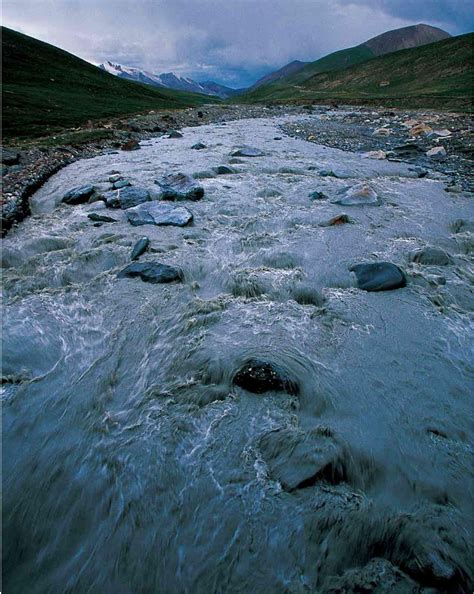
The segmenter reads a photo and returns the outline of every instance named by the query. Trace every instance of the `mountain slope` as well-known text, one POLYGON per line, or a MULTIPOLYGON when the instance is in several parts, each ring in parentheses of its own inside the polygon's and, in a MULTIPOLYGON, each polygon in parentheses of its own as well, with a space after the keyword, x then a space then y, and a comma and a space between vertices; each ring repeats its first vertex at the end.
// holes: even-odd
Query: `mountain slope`
POLYGON ((275 71, 270 73, 261 78, 254 83, 250 88, 254 89, 266 84, 278 81, 278 80, 298 72, 306 66, 308 63, 296 60, 275 71))
POLYGON ((396 99, 405 100, 410 99, 418 104, 434 105, 438 100, 458 108, 472 104, 474 75, 472 59, 474 34, 470 33, 414 48, 402 50, 371 59, 365 62, 343 70, 321 73, 313 76, 299 85, 270 85, 260 91, 262 101, 302 101, 327 99, 344 101, 396 99))
POLYGON ((83 124, 87 121, 162 108, 181 108, 210 101, 209 97, 164 89, 159 89, 117 78, 82 60, 58 48, 9 29, 2 26, 2 63, 3 130, 4 136, 36 136, 83 124))
POLYGON ((198 93, 208 95, 214 95, 224 99, 240 92, 212 81, 208 81, 201 83, 197 82, 190 78, 180 76, 172 72, 168 73, 156 74, 133 67, 129 67, 107 61, 99 65, 99 68, 118 77, 164 88, 198 93))
MULTIPOLYGON (((301 68, 294 72, 283 76, 278 76, 272 81, 272 74, 268 75, 268 82, 284 86, 301 84, 314 75, 325 72, 341 70, 364 62, 377 56, 407 48, 420 46, 450 37, 449 33, 425 24, 420 24, 386 32, 354 47, 341 50, 330 54, 313 62, 307 63, 301 68)), ((259 97, 265 90, 261 89, 255 97, 259 97)), ((250 93, 256 88, 255 84, 251 89, 250 93)), ((283 71, 290 65, 273 74, 283 71)), ((268 91, 273 92, 268 85, 268 91)))

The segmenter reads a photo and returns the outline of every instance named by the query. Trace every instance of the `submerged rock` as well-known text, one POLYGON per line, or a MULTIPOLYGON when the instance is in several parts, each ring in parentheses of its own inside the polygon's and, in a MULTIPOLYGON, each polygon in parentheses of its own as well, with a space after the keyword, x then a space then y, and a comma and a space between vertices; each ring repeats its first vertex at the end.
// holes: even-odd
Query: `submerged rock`
POLYGON ((221 166, 214 167, 214 170, 217 175, 235 174, 236 170, 228 166, 224 165, 219 165, 221 166))
POLYGON ((344 213, 340 214, 333 217, 327 221, 320 224, 320 226, 324 227, 331 226, 337 226, 345 224, 354 223, 354 220, 344 213))
POLYGON ((237 373, 233 376, 233 383, 238 386, 248 391, 259 394, 269 391, 283 391, 292 394, 296 394, 300 391, 297 383, 290 379, 284 370, 271 363, 255 359, 251 359, 245 363, 237 373))
POLYGON ((420 264, 425 265, 435 265, 444 266, 453 263, 453 260, 449 254, 443 250, 439 248, 435 247, 427 246, 410 254, 410 261, 420 264))
POLYGON ((117 220, 111 217, 104 215, 103 215, 96 213, 91 213, 87 215, 89 219, 95 222, 117 222, 117 220))
POLYGON ((178 269, 174 267, 156 262, 135 262, 130 264, 116 275, 119 278, 132 278, 139 277, 142 281, 151 283, 153 284, 166 283, 182 280, 182 272, 178 269))
POLYGON ((314 191, 309 194, 310 199, 314 201, 317 200, 323 200, 328 198, 328 196, 322 192, 320 191, 314 191))
POLYGON ((95 190, 94 186, 90 185, 84 185, 72 189, 67 192, 63 195, 62 202, 70 205, 75 205, 82 204, 88 202, 89 198, 93 195, 95 190))
POLYGON ((344 462, 344 454, 342 446, 335 439, 329 429, 321 427, 306 432, 288 428, 273 430, 262 437, 259 444, 263 457, 268 466, 272 478, 279 481, 285 490, 290 491, 311 486, 321 480, 336 484, 346 479, 347 473, 344 462))
POLYGON ((191 149, 197 150, 201 150, 207 148, 207 146, 201 142, 200 142, 191 146, 191 149))
POLYGON ((342 197, 331 200, 332 203, 347 206, 361 206, 374 204, 378 204, 379 202, 377 194, 368 184, 361 183, 352 187, 343 189, 339 193, 342 197))
POLYGON ((202 186, 198 184, 194 178, 184 173, 179 173, 175 174, 168 174, 155 182, 160 186, 162 192, 160 197, 164 200, 191 200, 196 201, 201 199, 204 195, 204 190, 202 186))
POLYGON ((124 210, 134 207, 151 199, 150 194, 145 188, 142 188, 129 186, 129 187, 122 188, 115 191, 104 193, 104 196, 106 204, 109 208, 120 208, 124 210))
POLYGON ((257 157, 264 156, 265 153, 259 149, 252 147, 247 146, 232 152, 231 156, 236 157, 257 157))
POLYGON ((176 206, 158 201, 152 201, 134 207, 127 210, 127 217, 129 222, 134 226, 150 224, 161 226, 169 225, 178 226, 184 226, 189 224, 194 219, 192 214, 186 207, 176 206))
POLYGON ((183 136, 181 133, 175 130, 171 130, 168 134, 168 138, 175 139, 182 138, 183 136))
POLYGON ((146 251, 148 247, 150 242, 149 238, 145 236, 138 240, 135 244, 132 250, 130 258, 132 261, 136 260, 146 251))
POLYGON ((355 273, 357 278, 358 288, 370 292, 392 290, 406 286, 406 278, 404 272, 397 266, 392 263, 386 262, 377 262, 375 263, 365 263, 352 266, 349 270, 355 273))

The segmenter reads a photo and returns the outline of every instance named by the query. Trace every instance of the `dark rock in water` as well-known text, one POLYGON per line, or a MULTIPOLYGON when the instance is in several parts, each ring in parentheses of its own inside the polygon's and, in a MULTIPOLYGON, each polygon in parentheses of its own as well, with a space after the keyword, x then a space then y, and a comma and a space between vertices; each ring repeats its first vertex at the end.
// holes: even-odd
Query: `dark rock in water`
POLYGON ((96 213, 91 213, 87 215, 89 219, 95 222, 118 222, 114 218, 103 215, 96 213))
POLYGON ((151 201, 132 208, 128 209, 126 214, 129 221, 133 226, 137 226, 151 224, 162 226, 170 225, 183 227, 189 224, 194 219, 192 214, 186 207, 176 206, 158 201, 151 201))
POLYGON ((197 114, 198 118, 203 118, 204 116, 203 112, 202 111, 198 111, 197 114))
POLYGON ((410 254, 410 261, 420 264, 425 265, 436 265, 443 266, 448 265, 453 263, 453 260, 451 256, 443 250, 439 248, 427 246, 410 254))
POLYGON ((214 168, 215 173, 219 175, 234 174, 236 173, 236 170, 228 166, 224 165, 221 165, 214 168))
POLYGON ((63 195, 62 202, 71 205, 76 205, 86 203, 93 194, 95 190, 94 186, 90 185, 86 185, 77 187, 70 190, 63 195))
POLYGON ((344 461, 344 449, 333 436, 331 431, 324 427, 319 427, 311 431, 304 431, 288 428, 273 430, 262 437, 259 444, 263 457, 268 466, 272 478, 279 481, 285 490, 290 491, 311 486, 320 481, 325 481, 336 484, 347 479, 347 471, 344 461))
POLYGON ((354 223, 354 220, 344 213, 341 214, 334 217, 333 217, 326 222, 320 224, 320 226, 326 227, 329 226, 338 226, 340 225, 354 223))
POLYGON ((120 180, 122 180, 123 179, 120 173, 114 173, 116 174, 111 174, 108 179, 110 183, 114 184, 120 180))
POLYGON ((2 163, 6 165, 14 165, 18 163, 20 159, 20 153, 14 150, 2 149, 1 152, 2 159, 2 163))
POLYGON ((208 147, 204 144, 200 142, 191 146, 191 149, 197 150, 201 150, 206 148, 208 147))
POLYGON ((369 292, 392 290, 406 286, 406 277, 402 270, 394 264, 387 262, 378 262, 374 263, 365 263, 352 266, 349 270, 355 273, 358 284, 358 288, 369 292))
POLYGON ((106 205, 110 208, 115 208, 128 209, 150 200, 150 195, 147 189, 129 186, 113 192, 107 192, 104 194, 106 205))
POLYGON ((121 150, 125 151, 129 151, 136 150, 140 149, 139 141, 135 139, 130 139, 121 146, 121 150))
POLYGON ((119 189, 125 187, 131 186, 130 180, 120 179, 113 183, 113 188, 115 189, 119 189))
POLYGON ((284 370, 273 364, 255 359, 246 362, 237 373, 233 376, 233 383, 238 386, 251 392, 259 394, 269 391, 284 391, 290 394, 297 394, 299 390, 298 384, 289 378, 284 370))
POLYGON ((264 156, 265 153, 259 149, 251 147, 243 147, 233 152, 232 151, 232 156, 237 157, 257 157, 264 156))
POLYGON ((147 249, 149 245, 150 241, 148 237, 143 237, 137 241, 132 250, 131 255, 130 257, 132 261, 137 260, 147 249))
POLYGON ((204 188, 198 184, 194 178, 183 173, 168 174, 156 182, 160 187, 162 192, 161 197, 164 200, 191 200, 195 201, 201 199, 204 195, 204 188))
POLYGON ((280 141, 278 140, 282 140, 282 137, 274 137, 273 140, 280 141))
POLYGON ((334 171, 330 170, 321 170, 318 174, 322 177, 337 177, 336 173, 334 171))
POLYGON ((117 274, 117 278, 132 278, 139 277, 142 281, 155 284, 172 282, 182 280, 182 274, 180 270, 174 267, 156 262, 135 262, 130 264, 117 274))
POLYGON ((168 133, 168 137, 172 139, 176 139, 184 137, 183 136, 181 133, 175 130, 170 130, 168 133))
POLYGON ((311 193, 310 194, 309 196, 311 200, 323 200, 328 198, 328 196, 322 192, 320 191, 315 191, 311 193))

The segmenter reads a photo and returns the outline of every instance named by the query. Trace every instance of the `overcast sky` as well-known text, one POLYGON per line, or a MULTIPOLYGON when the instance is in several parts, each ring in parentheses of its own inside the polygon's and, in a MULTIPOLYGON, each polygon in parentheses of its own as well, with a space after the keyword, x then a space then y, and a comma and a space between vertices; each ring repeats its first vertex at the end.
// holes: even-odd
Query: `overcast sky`
POLYGON ((94 63, 110 60, 126 65, 139 67, 158 73, 173 71, 201 81, 211 79, 234 87, 247 86, 263 75, 295 59, 311 61, 336 50, 355 45, 387 30, 422 22, 443 28, 454 35, 472 31, 474 27, 474 13, 471 0, 2 0, 4 25, 60 47, 94 63))

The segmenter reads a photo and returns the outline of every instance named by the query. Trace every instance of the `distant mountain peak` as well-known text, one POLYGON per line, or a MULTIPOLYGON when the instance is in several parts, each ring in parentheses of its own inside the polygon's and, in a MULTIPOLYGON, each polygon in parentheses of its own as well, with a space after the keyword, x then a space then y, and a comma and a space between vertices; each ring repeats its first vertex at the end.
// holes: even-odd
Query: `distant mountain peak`
POLYGON ((138 68, 125 66, 108 60, 99 65, 99 68, 115 76, 148 84, 155 86, 168 88, 176 90, 186 91, 223 98, 227 98, 236 93, 235 90, 211 81, 200 83, 188 77, 182 76, 173 72, 167 72, 159 74, 155 74, 138 68))
POLYGON ((422 23, 419 24, 400 28, 383 33, 365 42, 361 45, 367 47, 377 56, 383 55, 389 53, 403 49, 407 49, 424 45, 445 39, 452 36, 444 30, 422 23))

